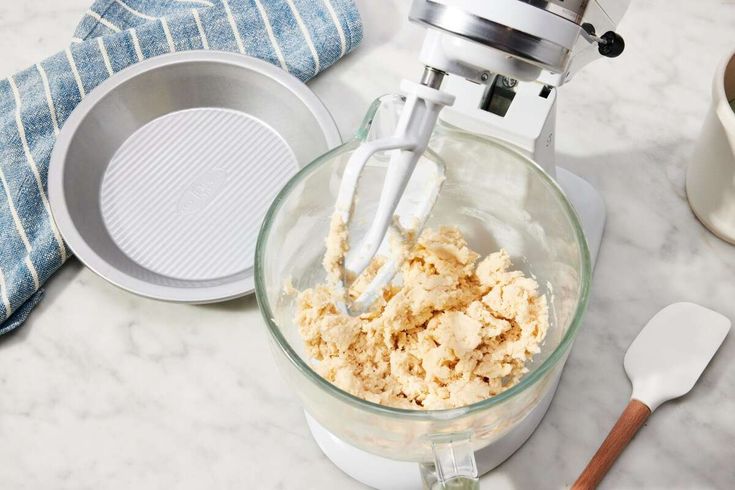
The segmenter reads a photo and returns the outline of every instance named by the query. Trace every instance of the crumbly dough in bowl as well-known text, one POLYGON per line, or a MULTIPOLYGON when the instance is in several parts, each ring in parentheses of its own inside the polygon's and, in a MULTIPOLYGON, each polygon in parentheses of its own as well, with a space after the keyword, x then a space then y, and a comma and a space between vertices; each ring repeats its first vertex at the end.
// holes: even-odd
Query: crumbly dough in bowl
MULTIPOLYGON (((535 280, 513 270, 509 255, 502 249, 483 258, 468 247, 465 239, 456 227, 424 230, 402 266, 399 285, 388 286, 369 313, 354 317, 342 313, 337 306, 339 295, 330 280, 298 294, 295 320, 317 372, 338 387, 360 398, 392 407, 415 409, 444 409, 465 406, 496 395, 516 384, 527 370, 526 363, 539 351, 549 326, 547 300, 539 291, 535 280)), ((325 264, 329 277, 334 275, 335 257, 344 253, 339 226, 333 226, 327 241, 325 264)), ((348 294, 355 299, 382 264, 378 258, 353 285, 348 294)))

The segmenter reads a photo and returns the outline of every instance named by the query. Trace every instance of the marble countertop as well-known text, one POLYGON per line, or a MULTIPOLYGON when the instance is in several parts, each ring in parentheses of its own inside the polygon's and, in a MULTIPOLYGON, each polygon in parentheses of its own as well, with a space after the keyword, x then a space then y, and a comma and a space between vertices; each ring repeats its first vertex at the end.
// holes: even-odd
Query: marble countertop
MULTIPOLYGON (((212 306, 183 306, 141 299, 115 288, 72 260, 48 283, 47 296, 20 331, 0 340, 0 489, 169 488, 361 488, 326 460, 309 435, 299 404, 275 369, 254 297, 212 306)), ((623 353, 645 322, 664 305, 681 300, 697 302, 735 318, 735 249, 706 232, 687 207, 683 185, 686 163, 708 105, 711 77, 718 60, 734 47, 735 2, 657 0, 633 3, 619 30, 626 39, 627 49, 619 59, 597 61, 559 91, 558 162, 593 182, 603 192, 609 215, 587 315, 547 417, 529 442, 503 465, 482 479, 482 488, 561 489, 573 481, 626 404, 631 390, 622 367, 623 353)), ((601 488, 727 489, 735 487, 735 367, 735 340, 731 334, 693 391, 686 398, 661 406, 613 469, 601 488)), ((406 3, 399 0, 360 0, 365 26, 365 43, 351 56, 310 84, 334 115, 344 135, 352 132, 372 98, 397 89, 401 77, 416 78, 421 69, 415 58, 422 31, 405 20, 406 3)), ((3 2, 0 8, 0 76, 7 76, 64 46, 90 0, 38 0, 34 2, 3 2)))

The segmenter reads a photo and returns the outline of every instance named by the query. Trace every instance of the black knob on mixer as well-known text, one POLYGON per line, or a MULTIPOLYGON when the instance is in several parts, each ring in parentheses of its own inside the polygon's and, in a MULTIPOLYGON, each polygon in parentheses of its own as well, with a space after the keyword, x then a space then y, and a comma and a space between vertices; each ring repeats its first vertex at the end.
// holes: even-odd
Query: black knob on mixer
POLYGON ((625 47, 624 39, 618 34, 612 31, 609 31, 599 37, 596 34, 595 27, 589 23, 585 23, 581 25, 583 32, 583 36, 590 42, 596 42, 598 45, 598 51, 603 56, 613 58, 619 56, 623 51, 625 47))
POLYGON ((618 34, 612 31, 608 31, 600 37, 604 42, 598 43, 598 50, 601 55, 612 58, 619 56, 624 51, 625 45, 624 39, 618 34))

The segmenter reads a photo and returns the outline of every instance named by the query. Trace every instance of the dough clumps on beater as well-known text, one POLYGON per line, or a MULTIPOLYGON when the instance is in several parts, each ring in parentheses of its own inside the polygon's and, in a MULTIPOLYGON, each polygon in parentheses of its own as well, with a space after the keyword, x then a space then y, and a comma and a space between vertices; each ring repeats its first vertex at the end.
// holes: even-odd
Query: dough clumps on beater
MULTIPOLYGON (((548 310, 545 296, 539 294, 537 282, 512 269, 511 259, 504 250, 493 253, 478 262, 479 255, 470 249, 457 228, 443 227, 437 230, 425 230, 401 267, 401 284, 386 287, 371 310, 357 317, 346 315, 338 309, 339 294, 327 284, 321 284, 300 293, 297 300, 296 322, 318 373, 340 388, 366 400, 394 407, 417 409, 443 409, 464 406, 496 395, 516 384, 527 369, 526 364, 539 350, 548 329, 548 310)), ((383 263, 378 258, 353 284, 348 293, 351 299, 356 298, 383 263)), ((344 242, 337 237, 329 237, 325 268, 330 276, 344 242)), ((342 230, 337 222, 331 232, 338 235, 342 230)))

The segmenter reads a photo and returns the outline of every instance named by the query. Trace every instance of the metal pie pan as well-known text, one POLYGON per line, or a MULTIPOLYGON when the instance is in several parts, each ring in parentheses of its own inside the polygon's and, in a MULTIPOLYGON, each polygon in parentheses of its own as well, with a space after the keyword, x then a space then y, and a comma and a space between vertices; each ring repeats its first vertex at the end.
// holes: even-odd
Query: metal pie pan
POLYGON ((273 197, 298 169, 342 142, 332 117, 318 98, 300 81, 284 71, 258 59, 230 53, 203 51, 161 55, 120 71, 94 89, 75 109, 61 129, 50 162, 48 184, 50 205, 59 230, 69 247, 86 266, 118 287, 143 296, 175 302, 204 303, 229 300, 253 292, 254 245, 262 218, 273 197))

